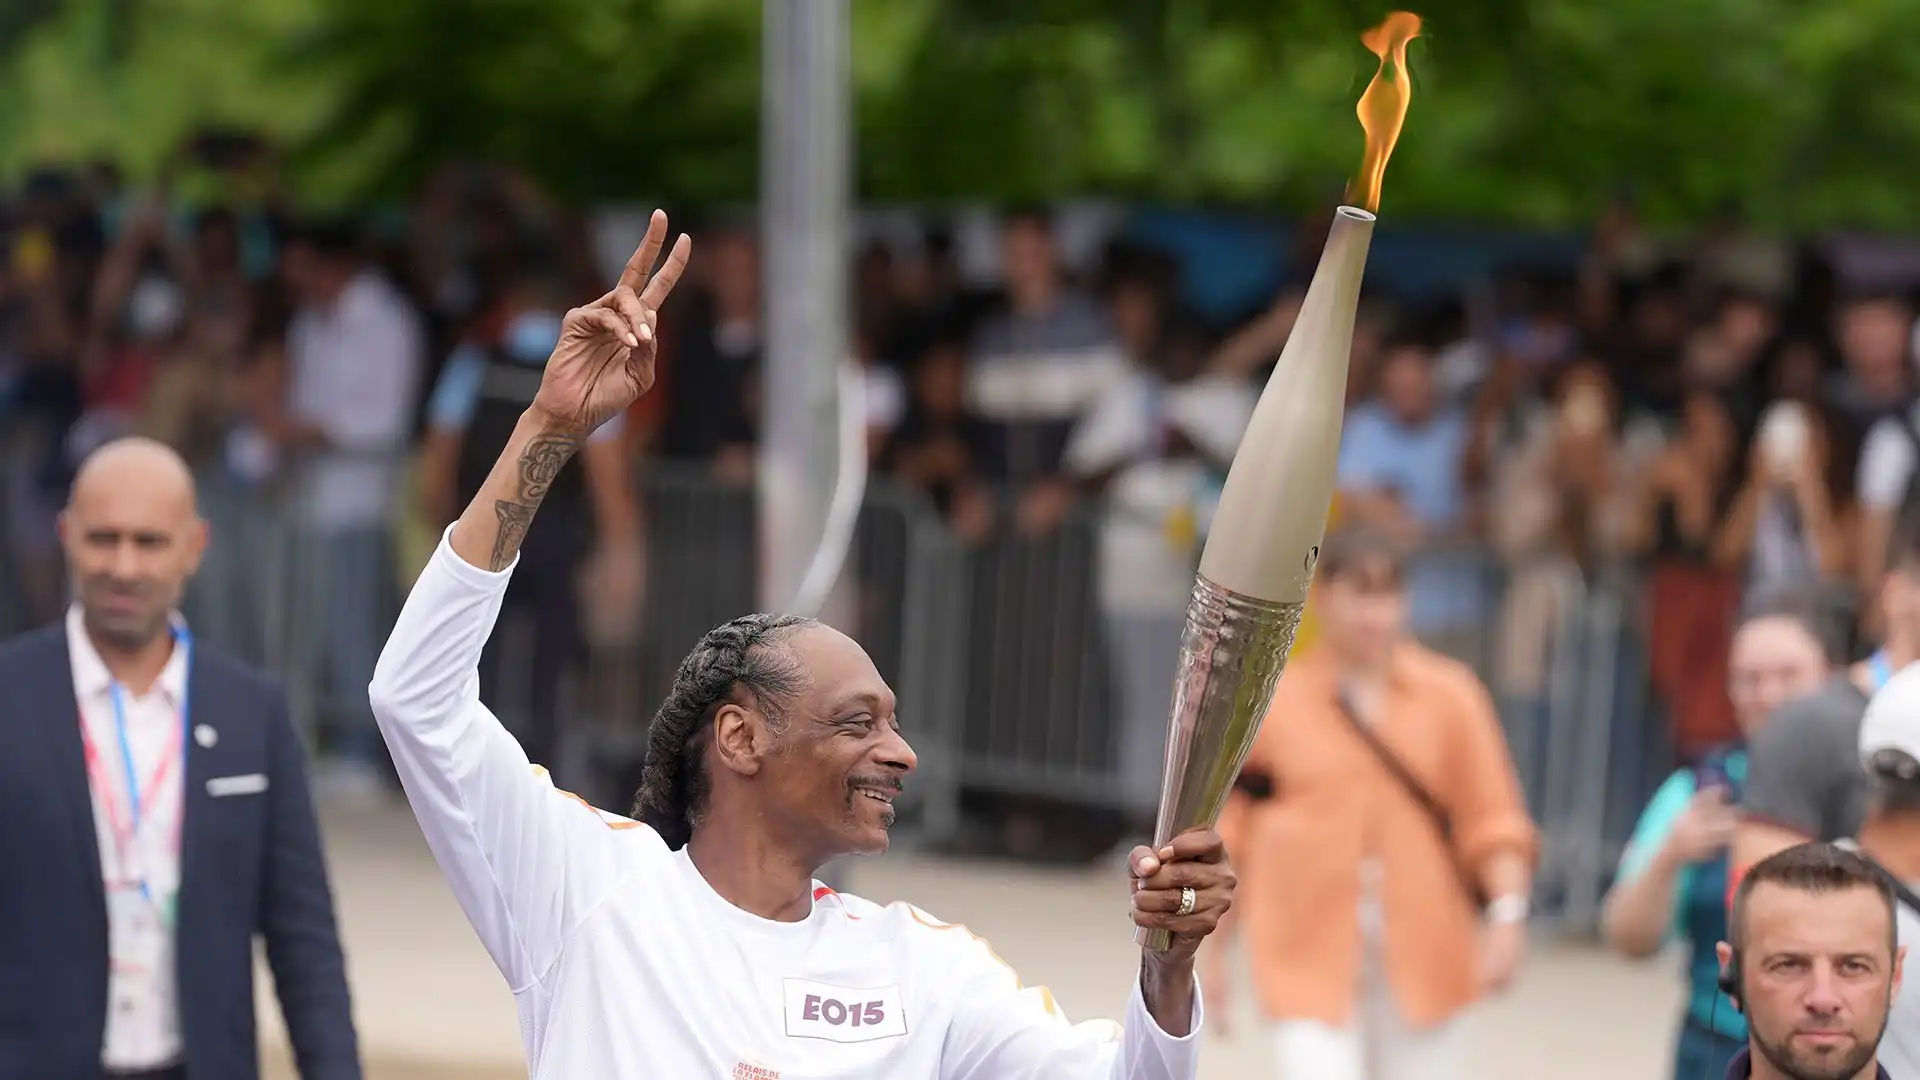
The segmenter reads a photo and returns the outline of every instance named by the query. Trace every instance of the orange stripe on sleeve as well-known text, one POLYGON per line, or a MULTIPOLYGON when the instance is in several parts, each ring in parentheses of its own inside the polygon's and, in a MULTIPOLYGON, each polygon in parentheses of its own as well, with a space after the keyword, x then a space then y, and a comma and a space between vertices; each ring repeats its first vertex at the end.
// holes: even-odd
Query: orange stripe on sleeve
POLYGON ((1022 981, 1016 969, 1001 957, 989 942, 962 924, 939 922, 910 903, 896 902, 905 906, 912 918, 922 926, 939 931, 958 930, 982 946, 990 958, 1006 970, 1013 978, 1018 990, 1034 989, 1039 993, 1043 1006, 1048 1013, 1056 1018, 1063 1018, 1050 989, 1044 985, 1030 988, 1022 981))
MULTIPOLYGON (((593 813, 605 826, 616 831, 632 829, 641 827, 643 823, 622 818, 611 820, 598 808, 593 806, 580 796, 574 793, 554 786, 556 793, 569 799, 593 813)), ((531 767, 537 777, 548 777, 548 770, 544 767, 536 764, 531 767)))

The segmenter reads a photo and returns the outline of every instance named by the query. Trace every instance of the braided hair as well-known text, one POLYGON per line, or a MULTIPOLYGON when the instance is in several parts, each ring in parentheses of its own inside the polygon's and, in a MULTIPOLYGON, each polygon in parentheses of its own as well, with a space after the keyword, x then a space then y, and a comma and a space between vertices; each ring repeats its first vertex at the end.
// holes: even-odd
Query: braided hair
POLYGON ((777 727, 784 724, 784 701, 806 687, 806 674, 789 650, 777 647, 798 630, 818 623, 812 618, 790 615, 756 614, 737 618, 708 632, 680 663, 671 688, 651 722, 640 787, 633 804, 632 817, 650 826, 675 851, 687 844, 711 787, 704 760, 714 715, 725 703, 740 703, 743 692, 777 727))

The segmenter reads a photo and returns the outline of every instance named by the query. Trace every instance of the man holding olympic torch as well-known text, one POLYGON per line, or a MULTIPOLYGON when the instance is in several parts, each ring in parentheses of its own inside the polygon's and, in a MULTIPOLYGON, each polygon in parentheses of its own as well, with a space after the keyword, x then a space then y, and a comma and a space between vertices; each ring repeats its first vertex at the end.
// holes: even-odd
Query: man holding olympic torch
POLYGON ((1236 882, 1213 830, 1193 830, 1131 855, 1133 924, 1172 935, 1170 947, 1146 950, 1123 1023, 1068 1024, 1043 988, 1027 989, 981 939, 906 904, 882 906, 820 886, 817 869, 837 856, 885 851, 895 798, 916 761, 894 713, 895 696, 855 641, 813 620, 781 615, 748 615, 710 631, 685 659, 654 721, 632 819, 604 813, 557 789, 478 699, 476 670, 529 524, 555 475, 599 425, 629 407, 654 381, 654 319, 688 262, 689 242, 681 236, 658 273, 649 272, 665 241, 666 217, 656 211, 645 239, 612 292, 568 314, 537 393, 477 496, 447 533, 412 593, 379 662, 370 697, 402 781, 436 858, 517 999, 530 1070, 535 1080, 668 1077, 1113 1078, 1177 1080, 1196 1076, 1202 1011, 1193 973, 1195 951, 1230 906, 1236 882))

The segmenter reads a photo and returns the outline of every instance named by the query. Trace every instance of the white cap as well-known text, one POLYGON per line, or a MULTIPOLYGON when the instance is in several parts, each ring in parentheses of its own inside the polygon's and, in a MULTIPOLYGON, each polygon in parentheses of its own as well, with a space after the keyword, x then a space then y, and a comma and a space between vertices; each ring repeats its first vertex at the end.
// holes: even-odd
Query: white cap
POLYGON ((1864 766, 1880 750, 1894 750, 1920 761, 1920 664, 1910 665, 1893 675, 1870 699, 1860 728, 1859 751, 1864 766))

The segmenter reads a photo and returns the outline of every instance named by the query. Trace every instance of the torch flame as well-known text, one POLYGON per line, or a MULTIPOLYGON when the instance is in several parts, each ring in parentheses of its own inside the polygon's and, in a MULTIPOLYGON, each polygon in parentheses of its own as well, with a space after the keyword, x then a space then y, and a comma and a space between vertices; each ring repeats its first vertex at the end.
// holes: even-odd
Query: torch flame
POLYGON ((1410 102, 1412 90, 1406 67, 1406 47, 1418 35, 1422 22, 1419 16, 1410 12, 1398 11, 1388 15, 1382 23, 1360 36, 1363 44, 1381 60, 1380 67, 1358 102, 1357 115, 1365 133, 1365 153, 1360 175, 1356 182, 1361 203, 1368 212, 1377 212, 1386 164, 1399 137, 1410 102))

